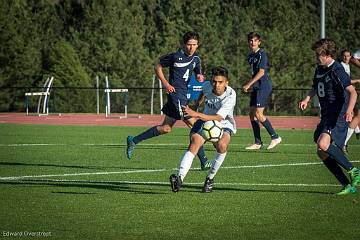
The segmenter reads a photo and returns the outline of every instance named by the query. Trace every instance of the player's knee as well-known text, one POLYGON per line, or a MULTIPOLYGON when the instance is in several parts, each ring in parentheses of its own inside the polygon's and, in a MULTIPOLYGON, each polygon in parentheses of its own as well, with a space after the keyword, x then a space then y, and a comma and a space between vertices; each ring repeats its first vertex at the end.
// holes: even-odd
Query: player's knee
POLYGON ((257 112, 256 111, 255 116, 260 122, 264 122, 266 119, 263 113, 261 112, 257 112))
POLYGON ((162 134, 166 134, 171 132, 172 131, 172 127, 171 127, 167 125, 163 125, 165 126, 161 126, 159 132, 162 134))
POLYGON ((317 145, 319 150, 324 151, 322 152, 326 152, 327 151, 329 147, 329 143, 328 143, 324 141, 318 141, 317 145))
POLYGON ((227 151, 227 149, 228 145, 224 142, 219 141, 216 147, 217 151, 217 152, 222 153, 228 152, 227 151))
POLYGON ((327 159, 327 158, 329 155, 327 153, 320 149, 317 149, 317 154, 320 159, 323 160, 327 159))
POLYGON ((359 108, 358 107, 354 107, 353 112, 354 112, 354 116, 359 116, 360 114, 359 108))

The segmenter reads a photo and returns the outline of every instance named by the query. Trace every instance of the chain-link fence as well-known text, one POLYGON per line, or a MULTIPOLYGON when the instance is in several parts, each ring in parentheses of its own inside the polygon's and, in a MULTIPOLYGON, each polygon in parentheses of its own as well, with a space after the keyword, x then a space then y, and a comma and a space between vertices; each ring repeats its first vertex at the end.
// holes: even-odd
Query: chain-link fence
MULTIPOLYGON (((105 113, 105 109, 107 97, 104 88, 81 88, 77 87, 71 88, 63 88, 53 87, 51 90, 48 105, 49 113, 105 113)), ((159 88, 129 88, 128 92, 116 93, 109 93, 110 99, 110 107, 112 113, 124 113, 126 104, 128 113, 143 114, 160 114, 161 102, 165 103, 167 99, 166 94, 162 89, 163 101, 161 101, 159 88)), ((302 89, 288 88, 284 89, 274 88, 269 103, 267 110, 268 114, 273 115, 318 115, 318 108, 316 103, 312 104, 308 110, 303 112, 298 109, 298 102, 307 94, 307 89, 302 89)), ((10 88, 2 88, 0 98, 0 112, 25 112, 25 92, 37 92, 42 90, 39 88, 31 88, 14 87, 10 88)), ((237 103, 235 109, 235 115, 244 115, 248 114, 249 106, 249 94, 241 92, 241 88, 234 88, 237 93, 237 103)), ((40 96, 32 96, 28 98, 29 112, 36 112, 38 105, 40 96)))

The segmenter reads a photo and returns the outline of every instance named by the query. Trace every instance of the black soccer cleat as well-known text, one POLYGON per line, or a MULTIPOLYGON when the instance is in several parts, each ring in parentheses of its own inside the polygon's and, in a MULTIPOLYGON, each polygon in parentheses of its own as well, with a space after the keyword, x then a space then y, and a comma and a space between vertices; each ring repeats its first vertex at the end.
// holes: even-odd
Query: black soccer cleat
POLYGON ((181 180, 180 176, 178 176, 174 174, 172 174, 171 176, 170 174, 169 181, 170 179, 171 188, 173 192, 178 192, 180 189, 182 184, 182 180, 181 180))
POLYGON ((205 182, 203 187, 202 192, 207 193, 208 193, 212 192, 214 183, 214 179, 209 179, 211 178, 206 177, 205 182))
POLYGON ((356 139, 359 140, 360 138, 360 133, 355 133, 356 135, 356 139))

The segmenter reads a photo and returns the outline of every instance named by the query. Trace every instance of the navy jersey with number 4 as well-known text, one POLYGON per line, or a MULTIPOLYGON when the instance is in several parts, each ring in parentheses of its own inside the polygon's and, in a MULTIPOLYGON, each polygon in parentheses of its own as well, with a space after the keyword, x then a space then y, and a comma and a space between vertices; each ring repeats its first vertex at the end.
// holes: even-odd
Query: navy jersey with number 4
POLYGON ((268 58, 265 52, 260 48, 257 52, 254 53, 252 52, 249 54, 247 60, 251 67, 251 73, 253 78, 257 73, 258 73, 260 69, 264 69, 265 71, 264 75, 256 82, 253 84, 253 88, 262 89, 271 89, 272 85, 271 80, 269 76, 269 63, 268 58))
POLYGON ((202 74, 201 67, 200 57, 196 53, 189 57, 182 48, 177 51, 166 55, 160 58, 160 63, 162 67, 169 67, 169 82, 175 89, 175 93, 168 94, 176 101, 179 99, 182 105, 186 105, 187 101, 187 86, 193 72, 197 74, 202 74))
POLYGON ((351 85, 351 81, 349 77, 340 63, 335 60, 331 65, 327 67, 319 66, 316 68, 313 83, 313 88, 318 96, 321 109, 321 118, 328 118, 336 120, 337 118, 342 119, 346 111, 348 103, 349 95, 345 89, 347 87, 351 85))

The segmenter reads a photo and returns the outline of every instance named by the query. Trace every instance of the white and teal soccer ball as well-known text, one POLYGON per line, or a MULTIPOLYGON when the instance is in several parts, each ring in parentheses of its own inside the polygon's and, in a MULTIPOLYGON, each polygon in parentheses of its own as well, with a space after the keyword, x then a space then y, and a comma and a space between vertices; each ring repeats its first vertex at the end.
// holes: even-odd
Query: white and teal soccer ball
POLYGON ((219 121, 215 120, 211 120, 203 123, 200 133, 201 135, 205 140, 206 141, 215 142, 219 141, 223 134, 223 129, 222 125, 219 121))
POLYGON ((357 59, 360 59, 360 49, 356 50, 353 54, 353 57, 357 59))

